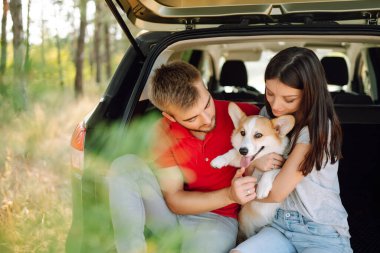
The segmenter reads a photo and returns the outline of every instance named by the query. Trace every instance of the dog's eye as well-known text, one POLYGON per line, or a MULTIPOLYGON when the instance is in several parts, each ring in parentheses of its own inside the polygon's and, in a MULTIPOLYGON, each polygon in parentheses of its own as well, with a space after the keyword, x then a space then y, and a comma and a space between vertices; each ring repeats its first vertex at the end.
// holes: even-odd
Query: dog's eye
POLYGON ((256 138, 261 138, 263 135, 261 133, 257 133, 253 136, 256 138))
POLYGON ((244 130, 241 130, 240 134, 243 136, 247 135, 246 134, 244 130))

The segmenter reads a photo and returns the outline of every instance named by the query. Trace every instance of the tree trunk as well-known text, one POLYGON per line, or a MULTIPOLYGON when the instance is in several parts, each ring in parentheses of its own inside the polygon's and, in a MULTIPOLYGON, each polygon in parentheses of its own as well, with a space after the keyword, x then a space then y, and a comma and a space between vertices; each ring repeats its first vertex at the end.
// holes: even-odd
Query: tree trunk
POLYGON ((94 56, 96 75, 96 83, 99 85, 101 81, 102 77, 102 71, 101 64, 102 66, 101 56, 101 52, 100 45, 102 29, 102 2, 98 0, 95 1, 96 7, 95 20, 94 41, 94 56))
POLYGON ((6 66, 7 60, 7 33, 6 29, 7 23, 7 16, 9 7, 8 2, 8 0, 3 0, 3 11, 1 29, 1 54, 0 69, 0 73, 1 75, 5 73, 6 66))
POLYGON ((30 59, 29 55, 30 47, 30 40, 29 42, 30 36, 30 14, 31 0, 28 0, 27 11, 27 19, 26 36, 26 44, 25 61, 25 68, 26 72, 29 72, 30 68, 30 59))
POLYGON ((75 97, 79 97, 83 95, 83 69, 84 51, 85 29, 86 29, 87 21, 86 11, 87 7, 87 0, 80 0, 80 26, 78 39, 77 44, 77 50, 75 63, 76 69, 75 82, 74 86, 75 92, 75 97))
MULTIPOLYGON (((63 69, 62 60, 62 56, 61 41, 59 35, 59 29, 57 25, 56 28, 56 34, 55 39, 56 37, 57 56, 57 61, 59 72, 59 84, 62 88, 64 85, 63 69)), ((60 1, 56 1, 55 4, 58 8, 58 13, 57 14, 57 10, 55 7, 55 16, 58 20, 58 14, 59 13, 62 13, 62 4, 64 4, 60 1)), ((57 23, 58 25, 58 22, 57 23)))
POLYGON ((42 79, 45 80, 46 78, 46 65, 45 54, 46 56, 45 49, 45 39, 46 25, 46 21, 44 18, 44 8, 41 8, 41 36, 40 55, 41 63, 42 69, 41 67, 42 79))
MULTIPOLYGON (((78 32, 78 28, 77 28, 75 23, 76 19, 74 16, 75 15, 68 15, 67 20, 70 25, 71 29, 70 29, 71 31, 68 37, 70 38, 70 42, 74 45, 77 38, 78 32)), ((70 53, 70 58, 75 65, 76 62, 76 49, 78 49, 74 46, 70 46, 72 47, 69 47, 70 53)), ((74 9, 78 7, 74 7, 72 10, 72 14, 73 13, 77 10, 74 9)), ((77 2, 77 1, 78 0, 74 1, 77 2)))
POLYGON ((104 24, 104 31, 105 49, 105 55, 106 71, 106 75, 108 80, 110 79, 112 74, 111 63, 111 48, 110 37, 109 26, 109 22, 107 19, 104 24))
POLYGON ((22 9, 22 4, 21 0, 11 0, 9 4, 13 25, 12 29, 13 31, 13 42, 14 74, 14 105, 16 110, 25 110, 27 106, 26 85, 25 73, 24 64, 25 55, 24 36, 23 28, 22 9))
POLYGON ((56 37, 57 55, 57 60, 59 71, 59 84, 62 88, 64 85, 63 68, 62 62, 61 51, 61 44, 60 39, 57 33, 56 37))

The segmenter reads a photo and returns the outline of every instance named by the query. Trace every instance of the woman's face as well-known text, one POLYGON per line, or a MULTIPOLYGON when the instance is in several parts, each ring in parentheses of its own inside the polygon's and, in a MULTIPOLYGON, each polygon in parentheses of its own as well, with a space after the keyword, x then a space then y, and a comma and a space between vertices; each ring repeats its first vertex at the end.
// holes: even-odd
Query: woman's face
POLYGON ((270 79, 266 81, 266 98, 270 105, 271 106, 273 115, 277 117, 288 114, 294 114, 299 109, 302 98, 302 90, 291 87, 283 83, 278 79, 270 79))

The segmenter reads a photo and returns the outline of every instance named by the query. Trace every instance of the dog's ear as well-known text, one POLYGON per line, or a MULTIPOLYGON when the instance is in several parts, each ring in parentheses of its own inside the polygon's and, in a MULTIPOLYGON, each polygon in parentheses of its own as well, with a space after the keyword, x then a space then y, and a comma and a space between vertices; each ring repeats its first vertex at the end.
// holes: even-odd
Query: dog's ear
POLYGON ((228 108, 228 112, 231 118, 234 125, 235 129, 238 128, 239 124, 242 119, 246 117, 246 114, 242 111, 238 105, 232 102, 230 102, 228 108))
POLYGON ((277 132, 279 133, 280 137, 283 137, 290 132, 293 128, 295 124, 295 120, 294 116, 290 115, 284 115, 277 118, 273 119, 272 118, 272 123, 277 132))

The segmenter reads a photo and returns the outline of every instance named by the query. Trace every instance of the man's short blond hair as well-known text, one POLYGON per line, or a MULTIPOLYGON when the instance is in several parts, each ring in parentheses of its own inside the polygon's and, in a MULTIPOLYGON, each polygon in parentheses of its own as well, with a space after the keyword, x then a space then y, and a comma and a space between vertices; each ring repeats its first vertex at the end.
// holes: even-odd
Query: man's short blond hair
POLYGON ((163 111, 165 111, 171 106, 175 106, 182 109, 188 109, 195 105, 200 96, 198 90, 195 86, 195 82, 201 80, 201 74, 195 67, 188 63, 180 61, 175 61, 161 66, 155 70, 148 96, 151 102, 158 108, 163 111))

